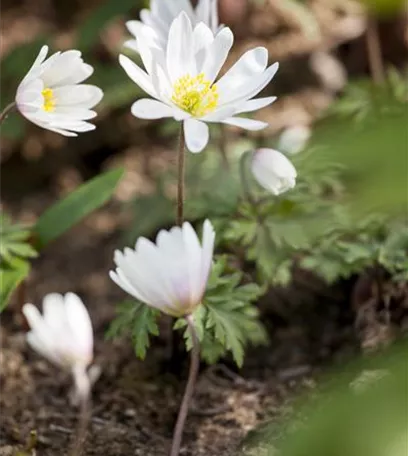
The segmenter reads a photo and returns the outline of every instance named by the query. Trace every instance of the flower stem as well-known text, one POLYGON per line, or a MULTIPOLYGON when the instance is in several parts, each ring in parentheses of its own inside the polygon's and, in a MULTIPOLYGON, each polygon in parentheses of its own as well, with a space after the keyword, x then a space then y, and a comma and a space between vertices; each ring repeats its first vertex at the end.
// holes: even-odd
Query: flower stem
POLYGON ((14 102, 12 102, 4 108, 4 109, 0 114, 0 124, 5 120, 9 113, 13 111, 16 107, 16 103, 14 102))
POLYGON ((251 192, 248 180, 247 171, 247 163, 249 158, 251 154, 249 151, 244 153, 241 157, 240 162, 240 175, 242 183, 242 187, 244 196, 247 201, 251 206, 256 207, 257 203, 251 192))
POLYGON ((174 431, 170 456, 178 456, 179 454, 182 436, 185 423, 193 393, 199 369, 200 351, 199 341, 193 319, 191 315, 187 315, 185 318, 192 336, 192 341, 191 360, 187 384, 179 411, 176 425, 174 431))
POLYGON ((74 369, 73 373, 75 389, 75 393, 79 399, 80 408, 78 420, 77 430, 70 454, 70 456, 81 456, 83 452, 83 448, 86 440, 88 428, 92 412, 91 401, 91 382, 87 372, 81 365, 78 369, 74 369))
POLYGON ((183 123, 181 123, 179 138, 178 157, 178 174, 177 197, 177 213, 176 222, 178 226, 182 226, 184 219, 184 202, 185 180, 185 140, 183 127, 183 123))
POLYGON ((88 428, 91 416, 91 401, 89 397, 81 399, 77 430, 71 452, 69 456, 81 456, 83 453, 84 445, 86 440, 88 428))
POLYGON ((381 46, 378 29, 378 24, 376 18, 370 16, 368 19, 368 23, 366 35, 366 39, 368 56, 369 65, 372 78, 375 84, 379 85, 383 83, 385 79, 385 74, 384 65, 382 57, 381 46))

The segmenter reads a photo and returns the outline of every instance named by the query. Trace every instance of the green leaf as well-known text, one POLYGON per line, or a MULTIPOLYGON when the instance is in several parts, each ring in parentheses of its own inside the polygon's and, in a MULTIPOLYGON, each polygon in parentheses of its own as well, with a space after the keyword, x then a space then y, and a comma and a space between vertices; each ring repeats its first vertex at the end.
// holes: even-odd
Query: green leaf
POLYGON ((111 197, 117 184, 121 178, 124 172, 123 168, 118 168, 105 173, 96 177, 82 185, 71 193, 65 198, 55 204, 41 215, 34 228, 35 236, 40 248, 46 245, 67 231, 82 219, 101 206, 111 197))
POLYGON ((30 266, 28 262, 20 260, 18 264, 14 264, 15 268, 5 267, 3 264, 0 268, 0 312, 2 312, 6 306, 13 292, 17 287, 28 275, 30 270, 30 266))
POLYGON ((13 224, 9 216, 2 211, 0 214, 0 263, 7 263, 9 267, 13 268, 15 262, 19 263, 20 259, 32 258, 37 256, 36 250, 30 245, 29 240, 31 236, 31 231, 25 226, 17 224, 13 224))
POLYGON ((86 50, 93 46, 98 41, 101 32, 108 22, 119 16, 126 14, 127 12, 136 7, 138 2, 135 0, 109 0, 104 2, 97 8, 93 10, 86 20, 82 22, 77 43, 77 47, 82 50, 86 50))
POLYGON ((138 301, 126 301, 118 306, 117 315, 111 324, 106 336, 111 339, 125 334, 130 335, 133 343, 136 355, 143 360, 146 355, 147 349, 150 345, 150 335, 156 336, 160 333, 157 323, 157 319, 159 315, 158 311, 138 301))
POLYGON ((264 343, 267 339, 266 333, 259 319, 259 311, 252 303, 257 300, 262 293, 261 287, 254 283, 241 285, 242 273, 229 273, 226 257, 221 257, 215 262, 203 302, 206 312, 203 317, 204 330, 202 344, 202 356, 209 362, 214 362, 227 351, 231 352, 234 359, 238 366, 242 365, 246 346, 250 343, 255 345, 264 343))

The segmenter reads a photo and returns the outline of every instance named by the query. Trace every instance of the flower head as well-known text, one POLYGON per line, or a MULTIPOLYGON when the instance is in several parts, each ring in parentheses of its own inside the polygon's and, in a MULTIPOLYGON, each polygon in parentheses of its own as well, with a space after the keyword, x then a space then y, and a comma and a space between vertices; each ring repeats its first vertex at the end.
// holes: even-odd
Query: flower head
POLYGON ((137 42, 138 28, 140 24, 144 24, 150 27, 155 32, 150 36, 157 46, 163 49, 166 47, 170 27, 174 19, 183 11, 187 14, 192 24, 196 25, 202 22, 210 28, 214 33, 219 29, 217 3, 217 0, 198 0, 196 8, 194 8, 189 0, 150 0, 150 9, 141 9, 140 16, 141 21, 129 21, 125 24, 130 32, 135 38, 126 42, 126 46, 138 52, 139 48, 137 42))
POLYGON ((307 126, 301 125, 296 125, 285 129, 280 136, 278 144, 279 149, 289 154, 296 154, 302 151, 305 147, 311 135, 311 130, 307 126))
POLYGON ((43 316, 33 304, 24 304, 23 312, 31 329, 27 334, 27 341, 32 348, 51 362, 56 365, 71 372, 75 380, 76 385, 79 395, 87 395, 90 387, 86 369, 93 360, 93 335, 92 324, 86 308, 80 298, 75 293, 60 294, 52 293, 45 296, 43 300, 43 316))
POLYGON ((119 251, 115 252, 114 260, 117 267, 115 271, 110 271, 110 276, 115 283, 128 293, 146 304, 172 316, 181 317, 192 313, 201 302, 206 286, 211 267, 215 234, 214 230, 210 222, 206 220, 203 227, 203 237, 201 245, 196 233, 189 223, 185 222, 182 227, 174 227, 169 231, 163 230, 159 232, 155 244, 144 237, 139 238, 134 249, 126 248, 123 253, 119 251))
POLYGON ((22 115, 32 122, 43 128, 68 136, 77 136, 77 132, 85 132, 95 129, 94 125, 85 121, 95 117, 96 113, 91 110, 104 97, 101 89, 92 85, 80 84, 93 73, 93 67, 83 62, 80 51, 76 50, 55 53, 47 59, 48 47, 43 45, 34 63, 18 87, 16 97, 16 105, 22 115))
POLYGON ((216 81, 218 75, 227 57, 233 42, 233 34, 229 28, 224 28, 215 35, 203 22, 193 27, 187 14, 183 11, 172 23, 169 32, 167 47, 164 51, 151 41, 152 28, 142 24, 138 27, 137 34, 140 53, 146 72, 123 54, 119 58, 120 63, 132 80, 154 99, 140 99, 133 104, 131 110, 134 116, 145 119, 155 119, 171 117, 183 122, 187 148, 192 152, 201 152, 209 140, 208 122, 220 122, 252 130, 258 130, 266 127, 268 123, 235 116, 241 113, 255 111, 273 102, 275 97, 253 99, 270 81, 278 69, 278 63, 267 68, 268 54, 266 48, 258 47, 247 52, 220 78, 216 81))
POLYGON ((252 171, 255 178, 261 186, 275 195, 278 195, 287 191, 295 186, 297 174, 296 170, 292 164, 285 155, 273 149, 266 148, 262 148, 255 151, 252 160, 252 171))

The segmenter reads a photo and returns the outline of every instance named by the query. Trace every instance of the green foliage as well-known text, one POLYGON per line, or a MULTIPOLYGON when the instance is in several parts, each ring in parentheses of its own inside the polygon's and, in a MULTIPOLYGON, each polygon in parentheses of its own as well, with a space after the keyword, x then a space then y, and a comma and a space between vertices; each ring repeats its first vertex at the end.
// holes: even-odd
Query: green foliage
POLYGON ((82 219, 101 206, 111 197, 117 184, 125 171, 121 167, 107 172, 94 178, 82 185, 71 193, 65 198, 55 204, 41 215, 34 228, 34 232, 36 243, 41 247, 46 245, 67 231, 82 219))
POLYGON ((12 224, 11 219, 4 213, 0 213, 0 300, 0 313, 5 307, 13 292, 21 282, 28 274, 30 269, 29 259, 36 257, 37 253, 30 244, 30 238, 31 232, 27 227, 16 224, 12 224))
POLYGON ((139 358, 144 359, 146 355, 147 349, 150 345, 150 335, 156 336, 160 333, 157 323, 159 312, 148 306, 135 300, 129 301, 124 302, 118 306, 116 318, 113 320, 107 333, 107 337, 111 339, 124 335, 130 335, 136 354, 139 358))
POLYGON ((408 352, 408 347, 406 341, 388 349, 383 353, 356 360, 341 370, 337 369, 327 379, 321 379, 317 390, 295 403, 289 416, 263 424, 260 428, 253 430, 244 443, 243 455, 250 456, 359 456, 363 455, 378 456, 406 456, 408 436, 407 393, 408 372, 406 363, 408 352))
MULTIPOLYGON (((373 265, 381 265, 397 280, 403 280, 407 266, 408 250, 406 243, 407 224, 402 221, 407 205, 406 171, 408 167, 406 151, 406 126, 408 122, 406 104, 407 89, 402 87, 401 76, 393 70, 385 87, 377 88, 370 83, 350 86, 343 99, 333 106, 328 117, 317 128, 307 150, 298 155, 291 157, 298 171, 297 186, 280 197, 274 197, 254 187, 250 189, 255 205, 248 203, 244 197, 233 217, 223 218, 221 241, 225 248, 254 263, 258 281, 284 285, 290 281, 293 266, 298 264, 313 271, 330 282, 358 273, 373 265)), ((252 181, 249 171, 247 179, 252 181)))
MULTIPOLYGON (((242 366, 244 358, 245 349, 248 344, 255 345, 265 343, 267 339, 266 332, 259 320, 259 314, 257 309, 253 304, 262 293, 262 289, 254 283, 241 284, 243 274, 239 272, 231 272, 228 267, 226 257, 221 257, 214 264, 204 299, 202 304, 193 315, 194 320, 201 343, 201 357, 209 363, 214 363, 221 357, 231 352, 234 360, 238 366, 242 366)), ((184 335, 186 339, 187 348, 191 350, 191 335, 187 329, 184 335)), ((185 327, 186 323, 182 318, 176 322, 175 329, 185 327)))
POLYGON ((30 243, 31 230, 25 226, 17 224, 12 224, 11 219, 4 213, 0 213, 0 265, 5 263, 11 268, 19 261, 22 259, 27 259, 36 257, 37 253, 30 243))
POLYGON ((30 270, 30 266, 28 262, 23 260, 19 260, 14 262, 13 267, 8 264, 1 264, 0 267, 0 312, 2 312, 6 306, 11 296, 14 291, 18 286, 28 275, 30 270))

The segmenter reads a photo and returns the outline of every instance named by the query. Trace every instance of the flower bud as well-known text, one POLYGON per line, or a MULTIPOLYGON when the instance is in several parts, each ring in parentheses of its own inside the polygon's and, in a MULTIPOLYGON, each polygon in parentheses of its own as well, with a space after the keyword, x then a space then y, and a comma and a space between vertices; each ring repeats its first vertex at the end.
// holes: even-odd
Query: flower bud
POLYGON ((278 195, 287 191, 295 186, 297 174, 296 169, 285 155, 273 149, 266 148, 262 148, 255 151, 252 160, 252 164, 251 166, 254 177, 261 186, 275 195, 278 195))

